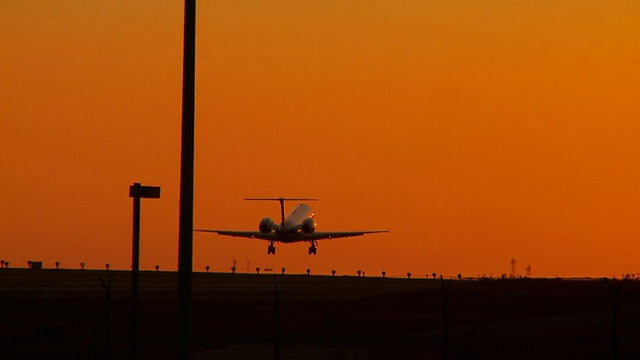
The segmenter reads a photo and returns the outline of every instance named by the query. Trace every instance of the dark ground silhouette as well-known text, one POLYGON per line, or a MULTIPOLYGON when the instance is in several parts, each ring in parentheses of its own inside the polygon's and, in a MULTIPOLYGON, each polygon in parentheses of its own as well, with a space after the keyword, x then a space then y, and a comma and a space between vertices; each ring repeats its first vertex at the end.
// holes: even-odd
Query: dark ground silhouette
MULTIPOLYGON (((396 278, 290 275, 277 275, 279 306, 279 353, 281 359, 441 359, 445 353, 442 283, 440 279, 396 278)), ((488 280, 456 280, 447 280, 446 355, 451 359, 485 359, 508 358, 527 359, 552 358, 613 359, 612 299, 608 285, 602 280, 516 279, 488 280)), ((131 283, 130 271, 33 269, 0 269, 0 358, 128 358, 130 349, 131 283)), ((274 275, 195 273, 193 277, 192 330, 192 348, 196 359, 274 359, 275 317, 274 275)), ((142 359, 175 358, 177 353, 177 273, 145 271, 140 273, 138 351, 142 359)), ((618 357, 623 359, 640 357, 640 281, 626 281, 616 296, 618 357)))

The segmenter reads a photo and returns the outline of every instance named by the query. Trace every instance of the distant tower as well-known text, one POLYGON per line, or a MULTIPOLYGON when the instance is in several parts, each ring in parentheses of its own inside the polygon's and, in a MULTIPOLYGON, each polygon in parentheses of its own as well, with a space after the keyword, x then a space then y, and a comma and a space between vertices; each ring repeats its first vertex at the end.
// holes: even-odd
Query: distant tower
POLYGON ((527 277, 530 277, 531 273, 531 264, 528 264, 526 268, 526 271, 527 277))
POLYGON ((515 278, 516 274, 515 268, 516 264, 516 262, 515 258, 512 258, 511 261, 511 267, 510 278, 515 278))

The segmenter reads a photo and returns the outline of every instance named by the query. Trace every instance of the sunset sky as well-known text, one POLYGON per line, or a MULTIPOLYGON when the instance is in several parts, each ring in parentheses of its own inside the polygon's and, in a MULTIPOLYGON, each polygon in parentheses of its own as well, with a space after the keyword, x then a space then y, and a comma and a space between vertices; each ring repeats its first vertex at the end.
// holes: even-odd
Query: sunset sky
MULTIPOLYGON (((438 273, 469 276, 509 274, 512 256, 521 275, 530 263, 532 276, 609 276, 640 271, 640 1, 234 1, 198 1, 196 87, 195 227, 255 231, 262 216, 279 217, 277 203, 244 202, 245 197, 318 197, 313 206, 320 231, 386 229, 391 233, 319 242, 318 256, 307 256, 307 244, 279 245, 276 256, 267 256, 267 242, 197 233, 194 237, 194 270, 228 271, 236 259, 238 270, 286 267, 289 272, 354 273, 359 269, 370 275, 438 273)), ((0 257, 15 267, 26 267, 27 260, 41 260, 47 268, 60 260, 62 268, 101 268, 130 269, 132 203, 127 188, 134 182, 162 186, 162 198, 142 202, 141 268, 177 269, 183 0, 3 0, 0 7, 0 257)))

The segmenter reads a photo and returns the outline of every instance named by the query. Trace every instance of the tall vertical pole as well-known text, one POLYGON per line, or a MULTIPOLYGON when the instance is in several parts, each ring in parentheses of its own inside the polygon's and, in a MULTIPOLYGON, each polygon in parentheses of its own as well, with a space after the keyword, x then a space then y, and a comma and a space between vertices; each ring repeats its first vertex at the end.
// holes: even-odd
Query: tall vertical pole
POLYGON ((134 183, 132 190, 134 194, 133 199, 133 228, 132 251, 132 268, 131 266, 132 282, 131 325, 131 358, 136 360, 137 354, 137 328, 138 306, 138 292, 139 288, 138 284, 139 276, 140 239, 140 207, 141 203, 140 192, 141 183, 134 183))
POLYGON ((181 142, 180 204, 179 227, 178 285, 178 358, 186 360, 190 358, 191 348, 191 287, 193 240, 193 209, 194 187, 194 140, 195 118, 195 41, 196 19, 196 0, 185 0, 183 55, 182 129, 181 142))

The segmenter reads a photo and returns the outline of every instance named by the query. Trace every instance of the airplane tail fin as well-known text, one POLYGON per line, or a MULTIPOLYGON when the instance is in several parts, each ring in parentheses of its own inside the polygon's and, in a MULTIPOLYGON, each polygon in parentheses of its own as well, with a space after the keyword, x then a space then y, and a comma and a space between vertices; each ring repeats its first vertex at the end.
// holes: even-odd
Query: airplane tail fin
POLYGON ((284 224, 285 219, 285 215, 284 202, 287 201, 317 201, 320 199, 314 198, 287 198, 282 197, 278 198, 246 198, 242 200, 255 201, 278 201, 280 202, 281 214, 281 223, 284 224))

